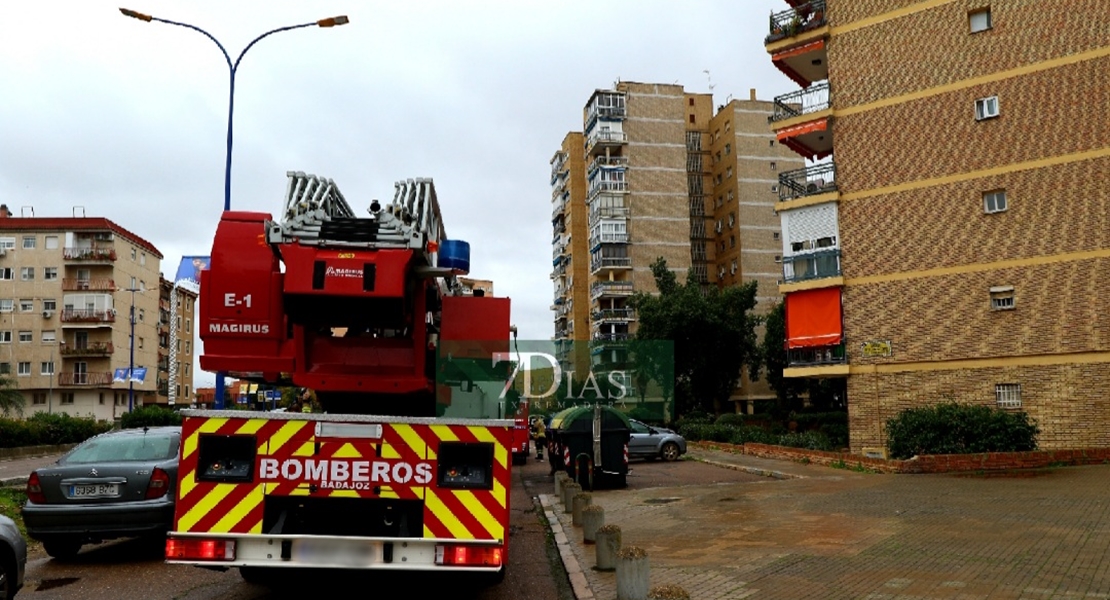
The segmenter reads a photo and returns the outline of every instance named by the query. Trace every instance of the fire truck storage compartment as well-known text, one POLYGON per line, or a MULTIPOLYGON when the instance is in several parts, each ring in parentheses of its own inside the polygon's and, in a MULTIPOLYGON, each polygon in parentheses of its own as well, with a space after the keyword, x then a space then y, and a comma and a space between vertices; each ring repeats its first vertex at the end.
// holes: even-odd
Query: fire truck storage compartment
POLYGON ((414 499, 356 498, 267 495, 264 502, 263 533, 274 535, 323 535, 369 537, 398 537, 419 538, 423 536, 423 501, 414 499))
POLYGON ((580 406, 566 409, 552 416, 550 429, 547 434, 557 449, 549 459, 557 466, 564 468, 570 477, 582 485, 584 489, 625 486, 628 469, 625 452, 630 439, 631 429, 627 416, 615 408, 603 406, 580 406), (600 420, 600 457, 595 456, 595 419, 600 420), (590 466, 593 471, 591 479, 590 466))

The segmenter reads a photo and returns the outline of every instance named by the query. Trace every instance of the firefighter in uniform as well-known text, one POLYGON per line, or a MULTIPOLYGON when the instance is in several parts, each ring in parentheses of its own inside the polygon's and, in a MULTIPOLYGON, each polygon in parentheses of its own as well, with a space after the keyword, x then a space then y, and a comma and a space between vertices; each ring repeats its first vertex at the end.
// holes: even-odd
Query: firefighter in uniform
POLYGON ((544 446, 546 445, 546 432, 544 422, 541 417, 537 417, 534 422, 534 435, 536 451, 536 459, 542 461, 543 457, 544 446))

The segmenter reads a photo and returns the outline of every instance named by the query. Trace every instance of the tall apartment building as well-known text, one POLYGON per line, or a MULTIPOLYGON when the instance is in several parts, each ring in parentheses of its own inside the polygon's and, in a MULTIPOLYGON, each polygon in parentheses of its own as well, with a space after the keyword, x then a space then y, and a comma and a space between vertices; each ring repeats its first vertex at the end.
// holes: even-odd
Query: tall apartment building
POLYGON ((907 408, 952 401, 1026 411, 1041 427, 1040 446, 1047 449, 1108 446, 1110 413, 1102 407, 1110 377, 1110 316, 1098 302, 1110 285, 1110 228, 1108 224, 1110 157, 1110 12, 1096 2, 1076 2, 1063 6, 1023 1, 792 0, 773 16, 765 44, 774 64, 803 88, 777 98, 772 126, 778 140, 813 162, 805 169, 780 174, 783 255, 790 376, 842 378, 847 393, 852 452, 885 445, 884 422, 907 408))
POLYGON ((197 292, 189 287, 176 285, 173 281, 160 277, 159 291, 157 394, 154 403, 167 406, 190 405, 195 402, 195 389, 193 384, 194 368, 194 325, 196 321, 196 308, 197 292))
MULTIPOLYGON (((636 314, 627 304, 634 291, 657 292, 650 265, 661 256, 683 281, 688 273, 704 285, 725 285, 753 279, 761 280, 761 296, 768 300, 777 295, 774 201, 770 190, 777 180, 767 172, 757 173, 762 165, 794 157, 772 146, 765 122, 770 112, 769 102, 730 102, 715 114, 711 94, 688 93, 680 85, 620 82, 611 90, 595 90, 583 109, 583 133, 569 133, 552 160, 552 185, 556 339, 592 341, 593 352, 604 352, 605 342, 620 342, 636 331, 636 314), (732 222, 713 232, 715 219, 726 221, 731 213, 732 222)), ((745 385, 734 396, 735 400, 765 397, 767 393, 745 385)))
POLYGON ((62 218, 15 217, 0 204, 0 320, 0 372, 11 377, 26 400, 24 416, 47 410, 110 420, 128 410, 130 385, 113 381, 114 370, 131 366, 131 328, 129 317, 133 299, 135 312, 133 365, 150 369, 143 383, 134 382, 134 406, 154 401, 156 390, 155 368, 158 360, 159 266, 162 255, 152 244, 108 219, 80 217, 62 218))

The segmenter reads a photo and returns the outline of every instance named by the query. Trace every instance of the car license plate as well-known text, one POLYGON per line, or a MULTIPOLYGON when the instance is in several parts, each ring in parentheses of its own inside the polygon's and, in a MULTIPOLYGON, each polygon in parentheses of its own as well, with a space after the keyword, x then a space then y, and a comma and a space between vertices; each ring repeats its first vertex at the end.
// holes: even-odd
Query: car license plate
POLYGON ((364 542, 346 542, 335 540, 324 540, 303 539, 294 541, 291 551, 293 560, 300 563, 316 565, 327 565, 341 567, 366 567, 371 565, 375 560, 377 544, 372 544, 364 542))
POLYGON ((119 484, 93 484, 91 485, 74 485, 70 486, 70 498, 91 498, 118 497, 119 493, 119 484))

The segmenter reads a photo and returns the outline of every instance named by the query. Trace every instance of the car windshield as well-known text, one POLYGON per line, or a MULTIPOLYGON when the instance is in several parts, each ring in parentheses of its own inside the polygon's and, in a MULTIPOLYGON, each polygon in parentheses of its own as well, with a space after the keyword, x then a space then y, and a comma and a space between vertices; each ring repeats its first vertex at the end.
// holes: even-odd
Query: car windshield
POLYGON ((177 449, 176 437, 167 434, 109 436, 93 439, 77 447, 63 460, 63 464, 80 464, 114 462, 167 460, 176 455, 177 449))

